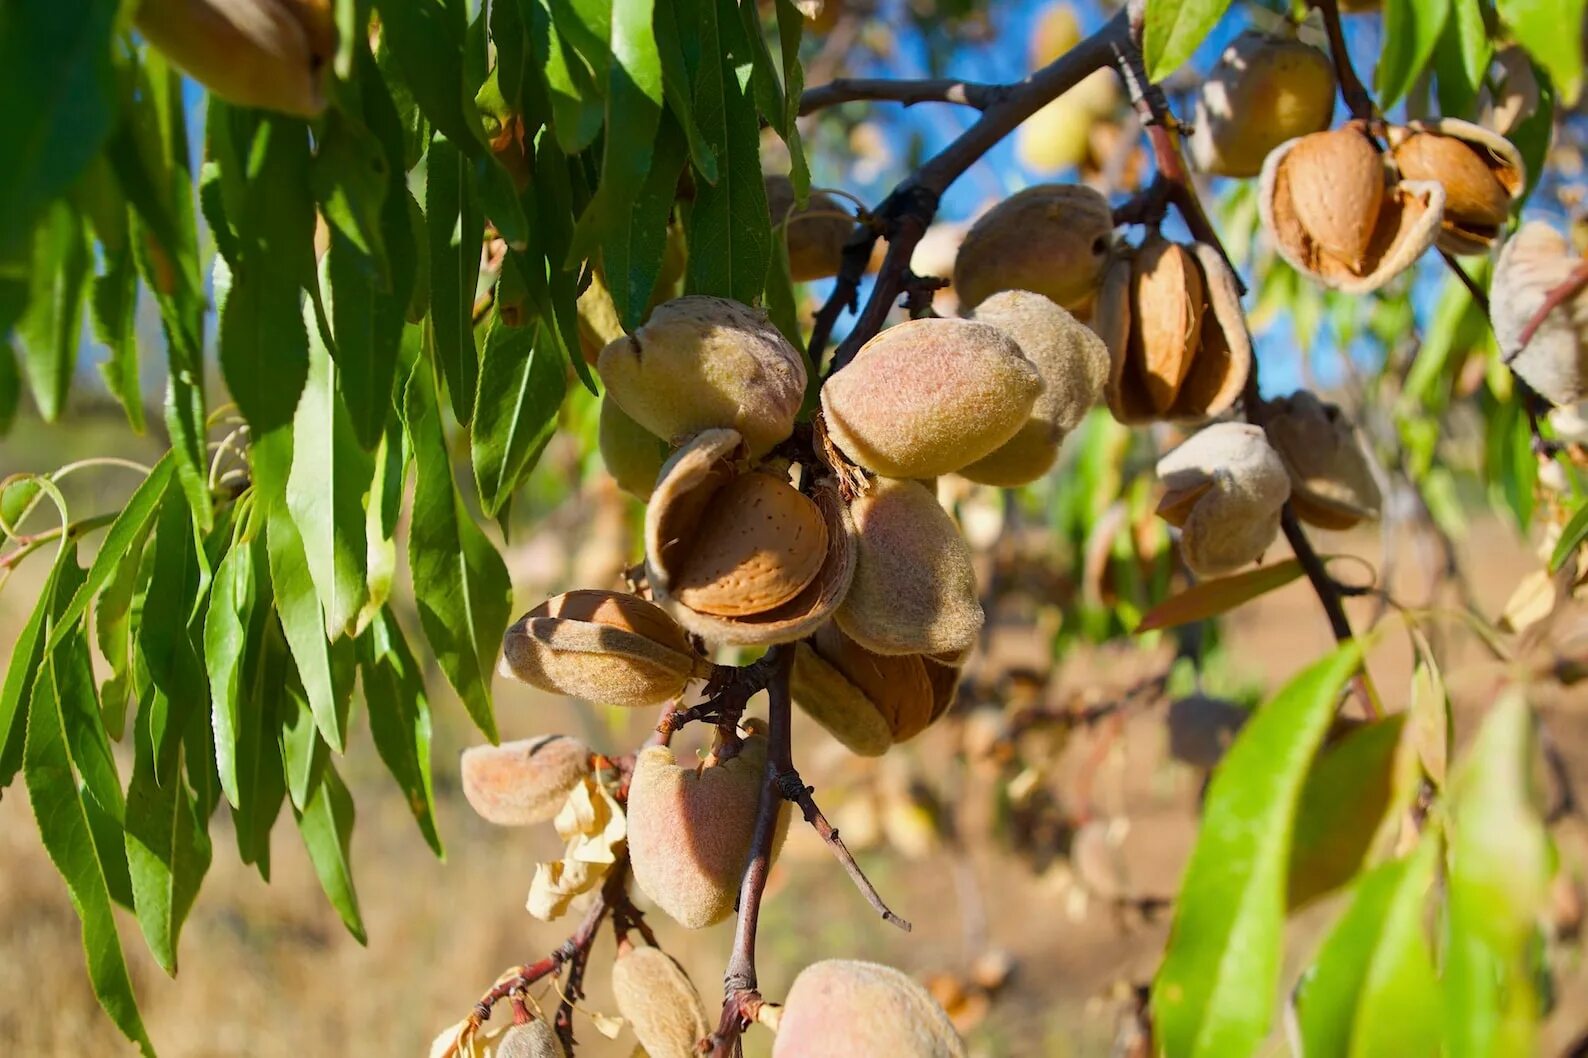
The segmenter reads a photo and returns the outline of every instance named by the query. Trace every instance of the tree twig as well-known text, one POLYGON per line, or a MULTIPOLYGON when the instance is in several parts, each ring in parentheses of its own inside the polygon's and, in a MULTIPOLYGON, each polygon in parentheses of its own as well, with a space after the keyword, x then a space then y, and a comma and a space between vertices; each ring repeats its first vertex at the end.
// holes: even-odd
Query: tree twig
POLYGON ((906 80, 896 80, 880 78, 839 78, 825 84, 806 90, 801 97, 800 115, 806 115, 821 109, 854 101, 889 101, 902 103, 906 106, 929 102, 956 104, 983 110, 1005 97, 1012 90, 1009 85, 972 82, 949 78, 906 80))
POLYGON ((1341 24, 1337 0, 1308 0, 1310 6, 1319 11, 1322 16, 1342 98, 1354 118, 1366 121, 1375 121, 1379 116, 1375 103, 1357 75, 1350 59, 1341 24))

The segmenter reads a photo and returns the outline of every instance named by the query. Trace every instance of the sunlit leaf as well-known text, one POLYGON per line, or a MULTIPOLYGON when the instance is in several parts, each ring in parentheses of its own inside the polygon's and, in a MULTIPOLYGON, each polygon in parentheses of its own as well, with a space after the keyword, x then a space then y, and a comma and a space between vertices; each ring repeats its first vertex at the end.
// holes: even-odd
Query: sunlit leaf
POLYGON ((321 886, 351 935, 362 945, 367 940, 352 876, 350 845, 355 815, 352 798, 334 768, 326 763, 323 777, 309 803, 297 817, 298 827, 321 886))
POLYGON ((472 315, 480 268, 484 222, 474 185, 473 166, 451 141, 439 136, 432 141, 428 154, 425 209, 428 231, 431 284, 430 327, 455 417, 466 426, 472 414, 479 369, 479 354, 475 341, 472 315))
POLYGON ((1224 14, 1229 5, 1229 0, 1148 0, 1145 6, 1143 33, 1143 51, 1148 77, 1155 82, 1165 79, 1187 61, 1224 14))
POLYGON ((1516 38, 1547 72, 1566 102, 1575 103, 1581 87, 1583 66, 1581 34, 1572 30, 1581 26, 1585 11, 1585 0, 1497 0, 1496 7, 1501 20, 1512 30, 1516 38))
POLYGON ((1361 663, 1360 646, 1350 642, 1306 669, 1252 716, 1213 775, 1206 797, 1200 831, 1178 898, 1167 953, 1153 984, 1151 1004, 1160 1048, 1168 1058, 1243 1058, 1256 1052, 1271 1023, 1279 981, 1287 863, 1295 818, 1309 765, 1329 725, 1342 687, 1361 663))
POLYGON ((1299 562, 1292 558, 1234 575, 1199 582, 1177 595, 1158 604, 1144 616, 1136 631, 1140 633, 1174 627, 1219 615, 1247 602, 1284 586, 1299 578, 1304 572, 1299 562))
POLYGON ((369 710, 371 732, 379 754, 398 785, 426 841, 439 857, 444 852, 435 821, 435 806, 430 757, 431 745, 430 708, 424 685, 422 669, 409 648, 400 626, 389 610, 379 612, 359 640, 362 683, 369 710))
POLYGON ((485 514, 496 517, 533 468, 546 444, 556 432, 558 410, 566 390, 565 363, 543 322, 536 319, 525 326, 507 326, 498 315, 494 318, 485 342, 477 404, 471 435, 472 464, 481 504, 485 514))
POLYGON ((1450 11, 1450 0, 1383 0, 1384 20, 1383 50, 1375 73, 1375 85, 1380 106, 1387 108, 1399 101, 1409 90, 1428 63, 1439 40, 1450 11))

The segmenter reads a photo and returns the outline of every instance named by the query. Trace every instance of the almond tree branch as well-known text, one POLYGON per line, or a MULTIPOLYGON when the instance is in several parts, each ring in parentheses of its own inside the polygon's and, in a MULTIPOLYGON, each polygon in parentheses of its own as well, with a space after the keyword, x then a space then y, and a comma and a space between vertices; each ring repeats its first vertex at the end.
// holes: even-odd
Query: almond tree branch
POLYGON ((1308 0, 1309 4, 1321 13, 1342 98, 1354 118, 1371 122, 1378 118, 1377 108, 1372 98, 1358 77, 1349 56, 1341 24, 1337 0, 1308 0))
POLYGON ((865 342, 881 330, 889 312, 903 292, 912 254, 936 213, 942 193, 973 164, 1036 111, 1109 62, 1115 42, 1128 38, 1128 19, 1122 11, 1064 55, 1021 81, 985 87, 989 97, 976 122, 899 184, 876 210, 873 229, 860 228, 848 247, 835 289, 817 317, 810 348, 813 362, 819 364, 837 318, 845 308, 854 306, 860 280, 878 236, 888 240, 888 251, 861 315, 835 354, 828 374, 842 368, 865 342))
POLYGON ((800 101, 800 115, 806 115, 821 109, 853 101, 893 101, 909 106, 927 102, 956 104, 984 110, 1011 92, 1011 85, 970 82, 949 78, 902 80, 875 78, 838 78, 826 84, 805 91, 800 101))

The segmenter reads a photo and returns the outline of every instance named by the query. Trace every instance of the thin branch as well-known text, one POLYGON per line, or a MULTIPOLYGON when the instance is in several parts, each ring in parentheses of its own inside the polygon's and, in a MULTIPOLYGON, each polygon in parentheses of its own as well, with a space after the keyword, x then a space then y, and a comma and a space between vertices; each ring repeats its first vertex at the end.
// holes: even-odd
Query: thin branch
POLYGON ((948 78, 909 80, 896 80, 877 78, 838 78, 826 84, 809 89, 801 96, 800 115, 806 115, 821 109, 854 101, 885 101, 898 102, 907 106, 930 102, 954 104, 983 109, 1001 100, 1011 90, 1009 85, 971 82, 948 78))
POLYGON ((822 838, 873 910, 886 922, 906 932, 912 931, 912 924, 892 911, 866 876, 841 838, 838 830, 831 825, 813 799, 813 789, 803 783, 797 773, 791 771, 780 777, 780 795, 800 806, 803 817, 822 838))
POLYGON ((1374 121, 1378 117, 1377 106, 1357 75, 1350 59, 1343 32, 1336 0, 1309 0, 1309 4, 1321 13, 1342 97, 1353 117, 1365 121, 1374 121))
POLYGON ((1310 582, 1325 612, 1335 639, 1343 644, 1353 638, 1353 632, 1344 610, 1340 587, 1329 574, 1321 559, 1313 547, 1291 505, 1287 503, 1282 513, 1281 524, 1285 536, 1310 582))
POLYGON ((1550 290, 1521 333, 1519 341, 1518 353, 1527 346, 1550 313, 1574 298, 1588 286, 1588 258, 1578 264, 1562 283, 1550 290))

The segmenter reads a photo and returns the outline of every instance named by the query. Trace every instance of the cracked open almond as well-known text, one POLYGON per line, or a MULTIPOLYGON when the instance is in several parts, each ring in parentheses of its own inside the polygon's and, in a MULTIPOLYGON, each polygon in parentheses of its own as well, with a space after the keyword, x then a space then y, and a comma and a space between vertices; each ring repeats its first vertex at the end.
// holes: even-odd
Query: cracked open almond
POLYGON ((1110 378, 1105 391, 1111 411, 1120 422, 1130 424, 1162 420, 1193 420, 1215 416, 1230 407, 1245 385, 1251 366, 1251 347, 1233 273, 1216 250, 1204 244, 1183 245, 1153 235, 1135 253, 1121 256, 1108 268, 1093 325, 1108 348, 1111 360, 1110 378))
POLYGON ((1526 189, 1526 171, 1519 151, 1505 137, 1470 122, 1453 119, 1442 119, 1431 122, 1415 122, 1388 131, 1395 164, 1404 180, 1437 182, 1445 191, 1445 203, 1437 244, 1451 254, 1464 255, 1484 253, 1497 242, 1509 217, 1512 204, 1526 189))
POLYGON ((1582 290, 1547 314, 1525 347, 1520 337, 1551 292, 1566 282, 1583 260, 1571 252, 1567 239, 1544 222, 1535 221, 1524 224, 1502 247, 1491 286, 1490 302, 1492 323, 1503 357, 1513 370, 1535 390, 1556 405, 1571 405, 1588 398, 1588 291, 1582 290))
POLYGON ((1337 406, 1323 402, 1310 392, 1301 391, 1272 402, 1265 426, 1268 440, 1285 464, 1291 483, 1291 502, 1298 517, 1323 529, 1347 529, 1365 520, 1377 520, 1381 505, 1381 494, 1352 425, 1337 406))
POLYGON ((501 673, 548 691, 615 705, 648 705, 665 701, 681 693, 690 679, 707 675, 711 666, 693 650, 683 630, 658 606, 632 595, 614 591, 578 590, 554 597, 524 615, 504 635, 501 673))
POLYGON ((1412 265, 1439 235, 1446 193, 1438 182, 1393 178, 1376 144, 1359 124, 1349 123, 1341 128, 1288 141, 1269 154, 1262 167, 1259 206, 1262 222, 1282 257, 1300 272, 1329 287, 1351 294, 1375 291, 1412 265))
POLYGON ((863 756, 878 756, 896 743, 911 739, 944 714, 952 702, 960 671, 956 662, 932 655, 879 655, 866 650, 843 633, 837 625, 830 623, 797 646, 790 687, 795 702, 851 751, 863 756))
POLYGON ((808 495, 793 487, 776 464, 754 467, 739 435, 731 430, 705 430, 666 462, 646 514, 645 536, 647 576, 658 601, 688 629, 713 643, 768 644, 797 640, 812 631, 834 611, 848 589, 854 568, 853 530, 835 486, 827 482, 815 482, 808 495))
POLYGON ((1156 470, 1166 490, 1159 514, 1181 529, 1180 550, 1188 568, 1199 577, 1213 577, 1231 573, 1260 557, 1278 533, 1283 505, 1290 495, 1290 480, 1284 463, 1266 440, 1262 428, 1242 423, 1217 423, 1202 430, 1160 459, 1156 470))

